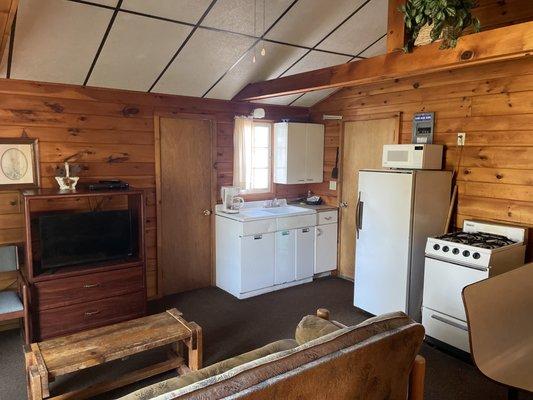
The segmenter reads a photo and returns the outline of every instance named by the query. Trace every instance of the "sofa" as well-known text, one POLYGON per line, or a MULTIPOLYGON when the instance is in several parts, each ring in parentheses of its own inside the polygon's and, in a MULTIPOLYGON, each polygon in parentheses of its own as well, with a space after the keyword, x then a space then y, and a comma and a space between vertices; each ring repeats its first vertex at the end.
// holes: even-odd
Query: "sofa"
POLYGON ((422 400, 425 366, 424 358, 417 355, 424 336, 424 328, 400 311, 371 318, 356 326, 345 326, 329 319, 329 311, 320 308, 315 315, 305 316, 297 326, 294 339, 279 340, 263 347, 213 365, 142 388, 125 396, 120 400, 221 399, 225 398, 259 400, 273 399, 398 400, 422 400))

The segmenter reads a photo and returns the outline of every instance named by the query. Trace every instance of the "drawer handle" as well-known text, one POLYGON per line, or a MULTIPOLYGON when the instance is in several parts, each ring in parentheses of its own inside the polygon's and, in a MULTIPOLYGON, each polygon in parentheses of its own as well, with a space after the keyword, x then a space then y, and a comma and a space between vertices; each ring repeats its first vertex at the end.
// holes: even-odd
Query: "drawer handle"
POLYGON ((254 235, 254 240, 258 240, 262 239, 263 236, 261 235, 254 235))
POLYGON ((100 313, 100 311, 99 310, 96 310, 92 311, 87 311, 84 313, 86 317, 89 317, 100 313))
POLYGON ((291 233, 288 231, 282 231, 282 235, 285 236, 289 235, 291 233))
POLYGON ((93 284, 86 284, 82 287, 86 288, 90 288, 99 287, 100 285, 100 283, 97 283, 93 284))
POLYGON ((299 182, 303 182, 306 180, 302 179, 298 179, 297 181, 299 182))
POLYGON ((313 181, 315 179, 307 179, 307 181, 313 181))
POLYGON ((323 218, 326 220, 331 220, 332 218, 332 216, 327 216, 323 218))
POLYGON ((302 233, 308 233, 309 232, 309 228, 304 228, 303 230, 302 228, 302 233))
POLYGON ((10 207, 11 206, 15 206, 18 205, 18 201, 17 200, 13 200, 9 202, 10 207))
POLYGON ((432 314, 431 317, 432 318, 438 321, 445 323, 449 325, 468 332, 468 327, 448 319, 438 315, 432 314))

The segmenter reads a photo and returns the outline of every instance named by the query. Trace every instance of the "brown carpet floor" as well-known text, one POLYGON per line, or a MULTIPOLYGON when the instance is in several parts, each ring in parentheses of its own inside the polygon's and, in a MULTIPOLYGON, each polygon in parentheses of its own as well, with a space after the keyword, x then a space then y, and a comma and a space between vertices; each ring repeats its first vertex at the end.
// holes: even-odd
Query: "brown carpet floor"
MULTIPOLYGON (((313 314, 318 307, 327 307, 331 312, 333 318, 348 325, 360 322, 369 317, 352 305, 353 283, 339 279, 330 278, 318 280, 312 283, 271 293, 245 300, 239 300, 216 288, 206 288, 171 296, 150 304, 150 311, 154 313, 174 306, 182 311, 186 319, 196 321, 204 330, 204 366, 261 346, 278 339, 293 337, 295 327, 303 315, 313 314)), ((506 389, 487 379, 470 364, 425 343, 421 352, 427 359, 426 400, 506 400, 506 389)), ((26 398, 23 358, 21 349, 22 341, 18 331, 0 332, 0 400, 21 400, 26 398)), ((57 382, 56 389, 69 389, 106 377, 117 375, 128 369, 143 365, 161 355, 154 352, 150 357, 146 356, 121 362, 96 370, 85 371, 57 382)), ((113 399, 145 384, 158 381, 173 376, 168 373, 116 392, 101 396, 98 399, 113 399)), ((533 395, 521 393, 520 400, 533 400, 533 395)))

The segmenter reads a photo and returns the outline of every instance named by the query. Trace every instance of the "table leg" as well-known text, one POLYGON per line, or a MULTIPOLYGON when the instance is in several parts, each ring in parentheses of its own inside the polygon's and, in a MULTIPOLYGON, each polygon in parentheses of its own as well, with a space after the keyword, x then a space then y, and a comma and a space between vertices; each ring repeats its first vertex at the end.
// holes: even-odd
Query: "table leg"
POLYGON ((189 368, 193 371, 195 371, 202 368, 203 349, 202 330, 200 326, 193 322, 188 324, 191 329, 192 333, 191 338, 185 342, 188 348, 188 360, 189 368))
POLYGON ((26 373, 27 395, 29 400, 43 400, 43 384, 39 370, 35 363, 34 355, 33 354, 29 347, 25 345, 23 346, 26 369, 26 373))

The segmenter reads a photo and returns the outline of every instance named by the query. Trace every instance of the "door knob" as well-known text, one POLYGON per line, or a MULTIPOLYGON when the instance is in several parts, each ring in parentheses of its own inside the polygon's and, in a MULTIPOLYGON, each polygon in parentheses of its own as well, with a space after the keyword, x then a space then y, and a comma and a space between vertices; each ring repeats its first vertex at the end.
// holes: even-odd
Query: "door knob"
POLYGON ((347 208, 348 204, 346 201, 342 201, 344 202, 341 202, 339 206, 342 208, 347 208))
POLYGON ((206 216, 208 216, 212 214, 212 211, 207 209, 205 209, 204 211, 203 209, 203 214, 206 216))

